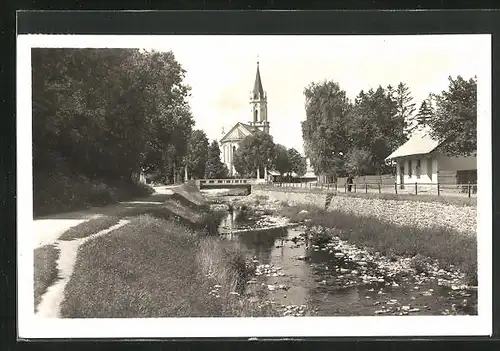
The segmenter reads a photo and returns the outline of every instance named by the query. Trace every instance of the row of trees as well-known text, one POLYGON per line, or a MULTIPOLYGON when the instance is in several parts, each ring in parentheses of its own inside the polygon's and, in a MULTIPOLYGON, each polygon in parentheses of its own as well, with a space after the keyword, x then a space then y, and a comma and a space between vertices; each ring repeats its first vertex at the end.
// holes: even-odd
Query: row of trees
POLYGON ((239 148, 236 150, 233 161, 236 172, 242 176, 249 177, 255 177, 258 168, 262 172, 264 168, 279 172, 282 177, 293 172, 300 176, 306 173, 306 163, 305 159, 298 151, 293 148, 288 149, 284 146, 279 144, 275 144, 271 135, 258 131, 253 134, 248 136, 240 142, 239 148))
POLYGON ((389 154, 404 143, 413 132, 426 126, 431 129, 431 136, 439 140, 446 140, 445 149, 448 153, 466 155, 475 151, 476 143, 476 79, 465 80, 460 76, 455 79, 449 77, 449 89, 438 95, 433 93, 421 105, 417 112, 409 87, 404 83, 400 83, 395 89, 391 86, 384 88, 380 86, 375 90, 361 91, 353 101, 348 98, 345 91, 341 89, 338 83, 331 81, 310 84, 304 91, 306 112, 306 120, 301 124, 306 154, 317 174, 322 174, 333 178, 337 176, 375 174, 380 174, 393 171, 391 166, 386 164, 385 159, 389 154))
POLYGON ((220 149, 217 141, 215 139, 210 145, 206 134, 201 130, 194 130, 191 135, 188 142, 188 150, 186 156, 183 161, 183 166, 187 167, 190 177, 199 179, 200 178, 207 178, 211 179, 228 177, 228 169, 222 162, 220 158, 220 149))
POLYGON ((55 159, 63 159, 75 173, 107 179, 129 178, 141 168, 149 172, 160 172, 166 177, 172 179, 175 170, 182 162, 186 154, 194 121, 188 104, 189 88, 184 82, 185 72, 172 53, 149 52, 131 49, 32 49, 33 97, 33 131, 35 171, 52 167, 55 159))
MULTIPOLYGON (((306 162, 304 157, 296 150, 292 148, 288 149, 282 145, 274 143, 272 136, 266 133, 257 132, 242 140, 234 156, 234 164, 236 172, 243 177, 255 177, 257 168, 263 170, 265 166, 269 170, 276 170, 283 176, 293 172, 299 175, 303 175, 306 171, 306 162)), ((228 177, 228 170, 225 164, 222 163, 220 156, 221 152, 218 143, 214 140, 210 145, 206 134, 200 130, 194 130, 189 138, 187 152, 182 164, 186 166, 188 170, 188 176, 194 178, 206 178, 211 179, 228 177)))

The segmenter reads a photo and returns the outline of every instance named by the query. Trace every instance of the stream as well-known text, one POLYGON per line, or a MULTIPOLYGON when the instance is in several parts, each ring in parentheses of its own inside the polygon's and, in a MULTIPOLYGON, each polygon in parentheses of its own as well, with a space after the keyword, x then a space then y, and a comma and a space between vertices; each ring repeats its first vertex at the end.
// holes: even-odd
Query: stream
POLYGON ((430 272, 418 274, 407 268, 408 259, 402 258, 395 262, 381 256, 369 254, 367 251, 332 236, 332 241, 313 243, 304 234, 306 227, 301 225, 287 227, 286 219, 276 216, 270 211, 248 208, 244 210, 227 211, 219 227, 220 237, 224 240, 231 240, 240 248, 255 265, 255 274, 247 283, 248 293, 257 295, 280 308, 285 316, 302 316, 307 315, 330 316, 410 315, 477 315, 477 289, 458 284, 461 274, 436 268, 430 272))

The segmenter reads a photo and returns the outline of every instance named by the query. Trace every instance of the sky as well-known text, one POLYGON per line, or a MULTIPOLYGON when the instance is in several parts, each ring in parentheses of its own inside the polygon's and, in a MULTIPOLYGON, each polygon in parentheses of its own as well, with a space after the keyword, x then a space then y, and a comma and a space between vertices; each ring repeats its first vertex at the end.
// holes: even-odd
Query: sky
POLYGON ((360 91, 404 82, 410 87, 417 109, 430 92, 437 93, 448 88, 448 76, 470 78, 479 74, 485 50, 484 40, 479 40, 473 35, 423 35, 419 36, 202 36, 165 36, 160 44, 155 44, 154 49, 162 51, 172 50, 176 58, 187 72, 185 82, 192 87, 190 103, 197 128, 205 131, 209 139, 221 139, 222 127, 226 132, 237 122, 247 122, 251 120, 249 98, 255 79, 257 57, 260 62, 260 69, 263 87, 268 95, 268 121, 275 142, 303 151, 303 146, 300 122, 306 119, 303 91, 310 83, 331 80, 338 82, 350 98, 354 98, 360 91))

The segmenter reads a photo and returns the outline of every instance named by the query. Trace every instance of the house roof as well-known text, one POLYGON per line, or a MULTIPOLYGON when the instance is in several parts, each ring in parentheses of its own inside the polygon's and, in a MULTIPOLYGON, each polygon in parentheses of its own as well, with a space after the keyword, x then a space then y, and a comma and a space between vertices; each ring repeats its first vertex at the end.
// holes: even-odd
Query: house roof
POLYGON ((430 153, 440 145, 440 142, 430 137, 428 129, 424 130, 421 130, 414 133, 407 142, 402 145, 386 158, 386 160, 412 155, 418 155, 430 153))

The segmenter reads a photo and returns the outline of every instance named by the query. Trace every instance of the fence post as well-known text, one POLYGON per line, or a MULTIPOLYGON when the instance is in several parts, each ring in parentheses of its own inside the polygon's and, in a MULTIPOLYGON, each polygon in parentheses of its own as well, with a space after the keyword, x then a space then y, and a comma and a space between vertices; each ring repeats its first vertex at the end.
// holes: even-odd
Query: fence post
POLYGON ((397 194, 397 182, 395 182, 394 185, 395 190, 395 194, 397 194))
POLYGON ((439 182, 437 182, 437 195, 440 196, 440 191, 439 182))
POLYGON ((418 185, 417 184, 419 183, 415 182, 415 195, 418 195, 418 185))
POLYGON ((354 183, 354 191, 356 194, 357 184, 357 183, 354 183))
POLYGON ((379 195, 381 192, 381 184, 379 181, 378 185, 379 195))
POLYGON ((327 190, 329 190, 330 186, 329 187, 330 183, 327 183, 327 190))
POLYGON ((470 199, 471 195, 471 184, 469 180, 468 185, 468 196, 470 199))
POLYGON ((345 190, 345 193, 347 193, 347 181, 344 186, 345 190))
POLYGON ((367 193, 367 184, 365 181, 365 193, 367 193))
POLYGON ((336 193, 338 188, 338 184, 336 181, 335 183, 335 191, 336 193))

